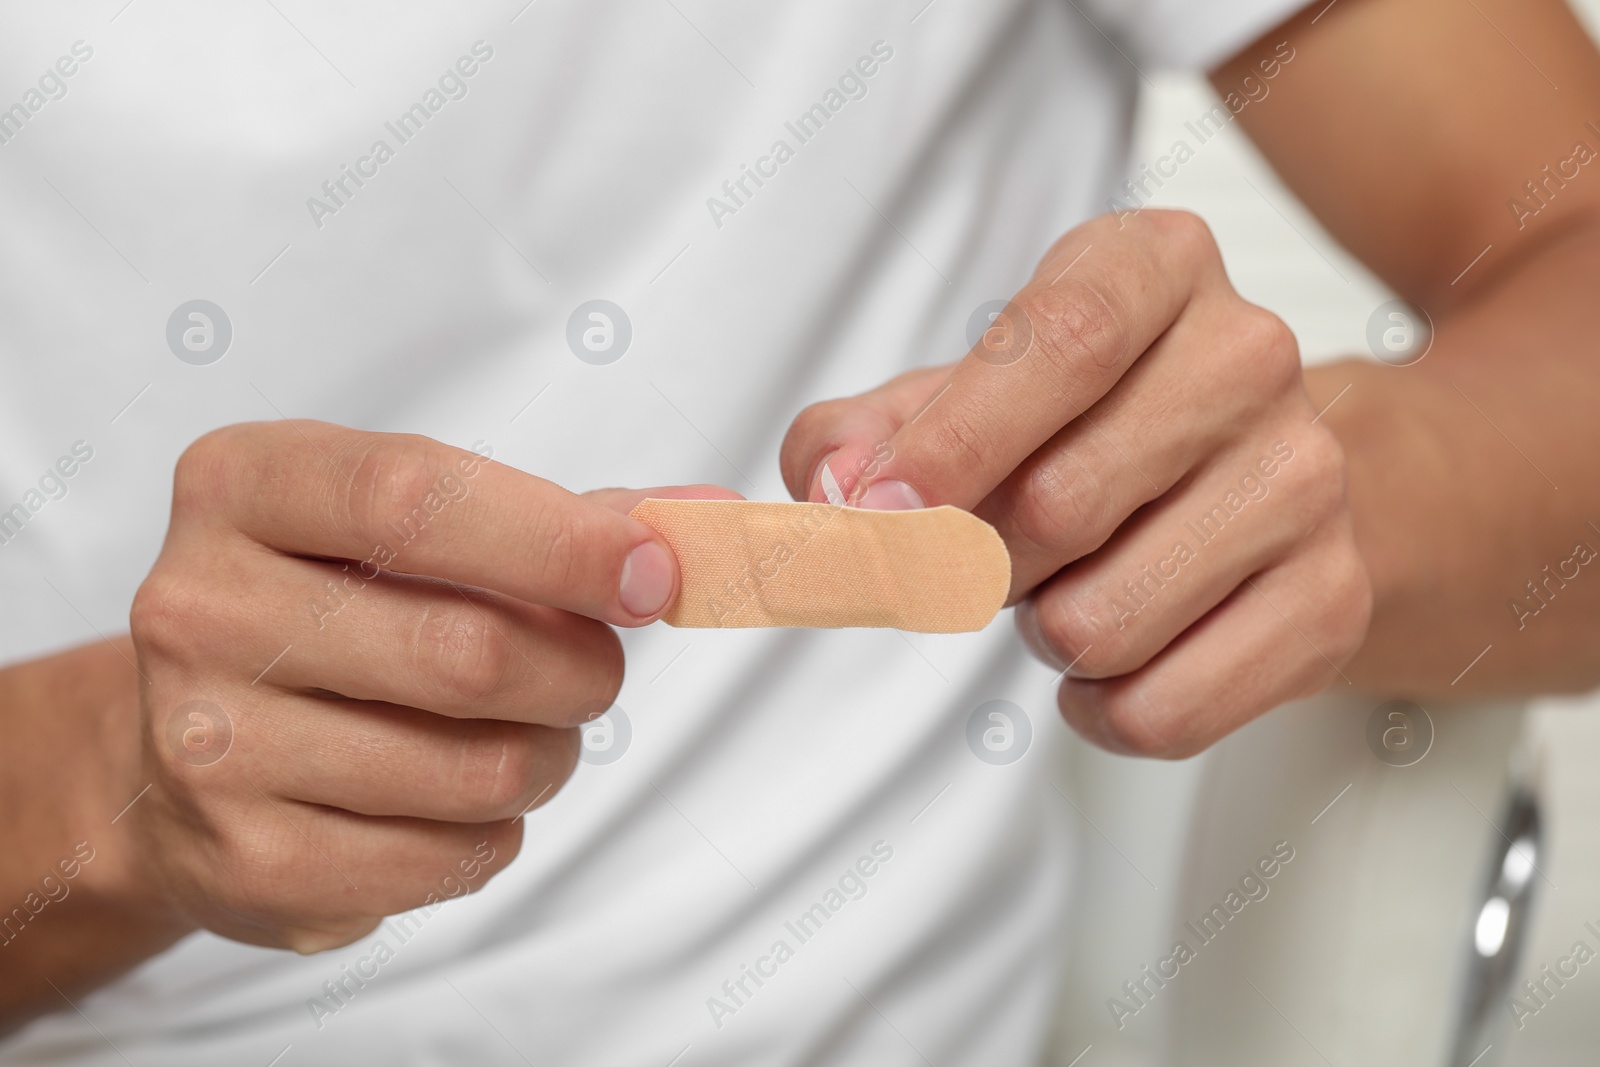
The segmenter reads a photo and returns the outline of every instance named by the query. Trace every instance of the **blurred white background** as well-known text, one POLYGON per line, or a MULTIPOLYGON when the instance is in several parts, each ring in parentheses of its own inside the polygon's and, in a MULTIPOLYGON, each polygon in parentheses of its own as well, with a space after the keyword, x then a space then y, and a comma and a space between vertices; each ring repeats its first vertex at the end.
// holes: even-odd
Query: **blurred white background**
MULTIPOLYGON (((1147 1067, 1157 1064, 1166 1003, 1158 999, 1136 1025, 1117 1030, 1105 1002, 1138 967, 1167 953, 1193 801, 1206 756, 1176 764, 1122 759, 1073 740, 1060 778, 1095 829, 1085 828, 1083 882, 1073 929, 1069 979, 1062 1003, 1063 1066, 1083 1052, 1079 1067, 1147 1067)), ((1204 144, 1150 202, 1193 210, 1206 219, 1217 236, 1234 284, 1243 296, 1278 313, 1294 329, 1308 364, 1366 352, 1365 331, 1370 313, 1393 294, 1334 241, 1272 172, 1236 124, 1204 144)), ((1591 770, 1600 762, 1600 695, 1581 699, 1538 701, 1528 721, 1528 738, 1543 766, 1546 860, 1540 864, 1560 891, 1545 894, 1536 907, 1533 929, 1516 982, 1569 952, 1588 919, 1600 927, 1600 777, 1591 770)), ((1594 1063, 1600 1046, 1600 968, 1586 968, 1503 1050, 1511 1064, 1594 1063)), ((1175 139, 1194 140, 1183 124, 1211 109, 1217 99, 1202 78, 1150 73, 1130 152, 1130 172, 1168 152, 1175 139)), ((1600 0, 1572 0, 1592 33, 1600 37, 1600 0)))

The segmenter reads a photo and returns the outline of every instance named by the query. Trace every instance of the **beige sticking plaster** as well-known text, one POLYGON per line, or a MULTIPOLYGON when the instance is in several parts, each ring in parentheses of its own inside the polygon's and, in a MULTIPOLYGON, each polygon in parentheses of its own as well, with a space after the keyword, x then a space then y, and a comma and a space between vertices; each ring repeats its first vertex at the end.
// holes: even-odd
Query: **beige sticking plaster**
POLYGON ((970 632, 984 628, 1002 608, 1010 586, 1010 559, 1002 539, 991 526, 967 512, 948 506, 908 511, 874 511, 828 504, 721 500, 646 499, 632 510, 633 517, 657 530, 674 549, 682 574, 681 594, 663 619, 673 626, 703 628, 794 627, 886 627, 928 633, 970 632))

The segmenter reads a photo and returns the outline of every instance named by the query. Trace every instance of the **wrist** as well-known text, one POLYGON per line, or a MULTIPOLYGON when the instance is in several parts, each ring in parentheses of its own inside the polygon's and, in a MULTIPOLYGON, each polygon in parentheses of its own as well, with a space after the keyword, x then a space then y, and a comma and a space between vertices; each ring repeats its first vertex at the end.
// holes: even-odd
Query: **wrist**
POLYGON ((130 823, 142 788, 138 673, 131 644, 125 636, 113 642, 98 642, 0 671, 0 717, 9 740, 0 760, 0 792, 19 832, 9 841, 7 859, 0 869, 3 906, 13 920, 0 936, 11 965, 0 998, 1 1018, 32 1002, 48 1004, 53 994, 39 976, 49 977, 66 991, 92 987, 166 947, 192 928, 149 878, 139 858, 130 823))
POLYGON ((1421 681, 1454 665, 1458 650, 1423 648, 1416 627, 1428 627, 1438 611, 1450 610, 1451 588, 1461 589, 1452 575, 1471 574, 1491 524, 1459 475, 1464 456, 1450 429, 1460 422, 1460 413, 1439 390, 1439 383, 1412 368, 1390 367, 1357 358, 1307 369, 1305 385, 1322 422, 1337 437, 1346 455, 1347 491, 1356 537, 1373 589, 1373 612, 1366 642, 1347 670, 1358 683, 1396 692, 1417 690, 1421 681))
MULTIPOLYGON (((1346 488, 1357 538, 1373 589, 1375 625, 1390 606, 1409 597, 1407 589, 1418 581, 1420 561, 1410 558, 1414 548, 1410 525, 1397 523, 1395 513, 1417 489, 1413 482, 1440 483, 1426 475, 1443 461, 1442 447, 1412 415, 1403 415, 1412 384, 1393 377, 1402 370, 1379 366, 1363 360, 1351 359, 1307 369, 1305 376, 1307 390, 1320 422, 1337 437, 1346 458, 1346 488)), ((1418 517, 1426 511, 1416 500, 1418 517)))
POLYGON ((1506 637, 1505 597, 1517 587, 1509 576, 1538 568, 1538 536, 1547 506, 1537 496, 1544 484, 1514 465, 1523 461, 1480 417, 1442 373, 1443 366, 1392 367, 1363 360, 1349 360, 1308 369, 1304 378, 1314 407, 1341 443, 1347 458, 1347 490, 1356 537, 1373 587, 1373 612, 1366 642, 1345 672, 1359 684, 1380 691, 1420 698, 1525 690, 1527 671, 1540 665, 1502 658, 1478 668, 1464 686, 1453 683, 1486 645, 1506 637))

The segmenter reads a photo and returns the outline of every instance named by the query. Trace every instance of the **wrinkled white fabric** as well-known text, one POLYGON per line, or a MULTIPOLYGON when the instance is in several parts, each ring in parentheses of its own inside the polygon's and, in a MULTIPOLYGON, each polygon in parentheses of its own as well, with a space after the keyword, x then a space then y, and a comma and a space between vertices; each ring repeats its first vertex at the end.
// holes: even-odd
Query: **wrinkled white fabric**
MULTIPOLYGON (((1104 206, 1119 173, 1139 62, 1217 60, 1294 7, 1294 0, 1132 5, 1102 34, 1073 3, 971 0, 919 3, 493 2, 95 3, 10 6, 0 14, 0 186, 6 232, 0 248, 0 559, 0 648, 13 660, 117 631, 164 534, 174 458, 203 431, 234 421, 305 416, 492 448, 495 457, 573 488, 720 481, 754 498, 783 499, 776 447, 804 403, 866 389, 909 367, 961 355, 973 312, 1016 289, 1058 233, 1104 206), (70 477, 50 475, 59 459, 89 450, 70 477), (597 299, 623 310, 597 319, 579 307, 597 299), (176 314, 200 299, 226 316, 176 314)), ((625 635, 629 675, 616 709, 586 737, 586 763, 560 795, 529 818, 522 856, 480 894, 392 922, 363 943, 308 959, 198 935, 0 1046, 7 1063, 149 1064, 741 1064, 1025 1064, 1042 1044, 1059 959, 1053 934, 1069 888, 1071 837, 1046 772, 1060 731, 1049 670, 1026 658, 1004 620, 982 634, 924 637, 888 632, 678 631, 659 626, 625 635)))

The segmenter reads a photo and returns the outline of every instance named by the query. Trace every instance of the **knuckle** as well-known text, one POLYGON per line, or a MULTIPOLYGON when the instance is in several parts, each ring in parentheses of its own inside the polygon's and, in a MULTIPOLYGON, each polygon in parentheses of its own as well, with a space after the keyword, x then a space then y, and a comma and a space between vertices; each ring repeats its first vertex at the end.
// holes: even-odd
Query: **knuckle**
POLYGON ((1279 316, 1256 305, 1244 303, 1230 328, 1249 367, 1250 378, 1264 391, 1274 396, 1300 386, 1302 370, 1298 341, 1289 325, 1279 316))
POLYGON ((1151 225, 1156 228, 1164 243, 1170 247, 1175 247, 1187 257, 1208 257, 1216 248, 1216 243, 1210 227, 1201 216, 1191 211, 1180 209, 1154 209, 1149 212, 1151 225))
POLYGON ((1087 465, 1064 455, 1054 461, 1035 465, 1024 474, 1009 504, 1016 533, 1035 547, 1067 551, 1074 558, 1098 545, 1104 538, 1108 521, 1106 487, 1087 465))
POLYGON ((482 819, 514 818, 541 787, 535 782, 548 777, 551 766, 548 731, 515 723, 494 722, 486 724, 461 744, 456 794, 465 799, 471 813, 482 819))
POLYGON ((1319 480, 1332 483, 1342 490, 1345 483, 1346 459, 1343 447, 1336 436, 1326 428, 1318 427, 1317 431, 1309 437, 1307 445, 1311 460, 1310 467, 1319 480))
POLYGON ((985 469, 990 461, 990 451, 985 434, 969 413, 957 410, 940 419, 930 427, 930 450, 960 470, 985 469))
POLYGON ((197 630, 196 621, 204 617, 203 594, 200 589, 171 575, 159 567, 150 573, 136 591, 129 613, 129 625, 136 646, 143 650, 165 656, 173 656, 190 647, 197 630))
POLYGON ((428 493, 434 489, 435 475, 423 438, 412 438, 407 435, 375 435, 365 439, 346 488, 346 514, 358 528, 370 530, 385 529, 420 532, 430 517, 424 506, 428 493))
POLYGON ((300 887, 305 883, 305 858, 300 855, 307 845, 280 819, 275 823, 270 807, 251 816, 243 812, 217 833, 211 853, 210 893, 219 905, 249 921, 265 923, 281 922, 294 909, 300 887))
POLYGON ((1352 543, 1339 552, 1339 559, 1330 569, 1332 573, 1326 619, 1328 655, 1336 663, 1345 662, 1357 652, 1365 641, 1373 610, 1373 593, 1370 579, 1363 560, 1352 543))
POLYGON ((1073 670, 1076 675, 1093 677, 1102 674, 1112 652, 1112 642, 1103 620, 1081 595, 1058 588, 1038 603, 1037 620, 1040 636, 1047 646, 1066 662, 1075 662, 1073 670))
POLYGON ((571 507, 556 506, 545 509, 533 523, 533 543, 537 545, 545 579, 552 588, 574 590, 591 577, 583 571, 584 549, 594 541, 597 531, 590 531, 583 516, 571 507))
POLYGON ((1025 290, 1015 298, 1016 305, 1029 321, 1035 342, 1052 362, 1059 366, 1083 366, 1102 373, 1120 370, 1130 354, 1131 334, 1117 305, 1101 285, 1080 277, 1067 277, 1049 286, 1025 290))
POLYGON ((821 457, 812 454, 819 450, 829 424, 825 410, 831 401, 810 404, 795 416, 786 432, 780 448, 780 465, 787 487, 796 499, 802 499, 809 488, 805 481, 809 473, 809 465, 821 457))
POLYGON ((340 834, 327 832, 334 822, 315 814, 295 813, 286 817, 278 802, 269 802, 264 795, 254 803, 238 806, 213 822, 208 849, 192 859, 188 891, 201 895, 195 906, 230 925, 250 929, 274 939, 274 943, 306 953, 337 947, 359 938, 377 924, 383 890, 357 889, 337 865, 347 863, 348 840, 340 849, 340 834))
POLYGON ((1300 470, 1300 489, 1308 517, 1319 522, 1343 507, 1346 499, 1346 459, 1342 447, 1333 434, 1319 428, 1302 442, 1296 451, 1304 453, 1304 464, 1300 470))
POLYGON ((1155 758, 1177 758, 1190 754, 1178 723, 1179 718, 1152 707, 1138 687, 1129 685, 1113 685, 1108 689, 1099 705, 1098 725, 1105 739, 1117 750, 1139 756, 1155 758))
POLYGON ((807 476, 810 464, 819 461, 829 446, 840 444, 841 429, 852 419, 858 419, 871 408, 863 397, 839 397, 811 403, 795 415, 785 434, 780 453, 785 472, 794 479, 801 480, 807 476))
POLYGON ((242 451, 242 442, 249 432, 249 424, 235 424, 212 430, 191 442, 178 457, 173 469, 174 511, 184 512, 198 505, 202 506, 219 498, 233 481, 232 468, 242 451))
POLYGON ((616 631, 604 624, 596 624, 601 638, 601 661, 594 671, 594 676, 601 681, 602 698, 609 707, 620 693, 624 679, 626 667, 625 652, 620 638, 616 631))
POLYGON ((495 695, 501 688, 512 668, 516 653, 502 630, 494 625, 486 607, 464 600, 460 603, 430 604, 415 632, 413 663, 420 675, 448 700, 457 705, 470 707, 495 695))
POLYGON ((610 627, 596 623, 595 628, 600 637, 593 646, 592 661, 585 669, 580 693, 539 717, 539 721, 558 728, 571 729, 582 725, 611 707, 620 693, 625 674, 625 657, 621 640, 610 627))
MULTIPOLYGON (((844 400, 831 399, 810 404, 795 416, 786 434, 783 449, 785 453, 798 448, 814 447, 838 421, 844 400)), ((802 461, 810 457, 795 456, 802 461)))

